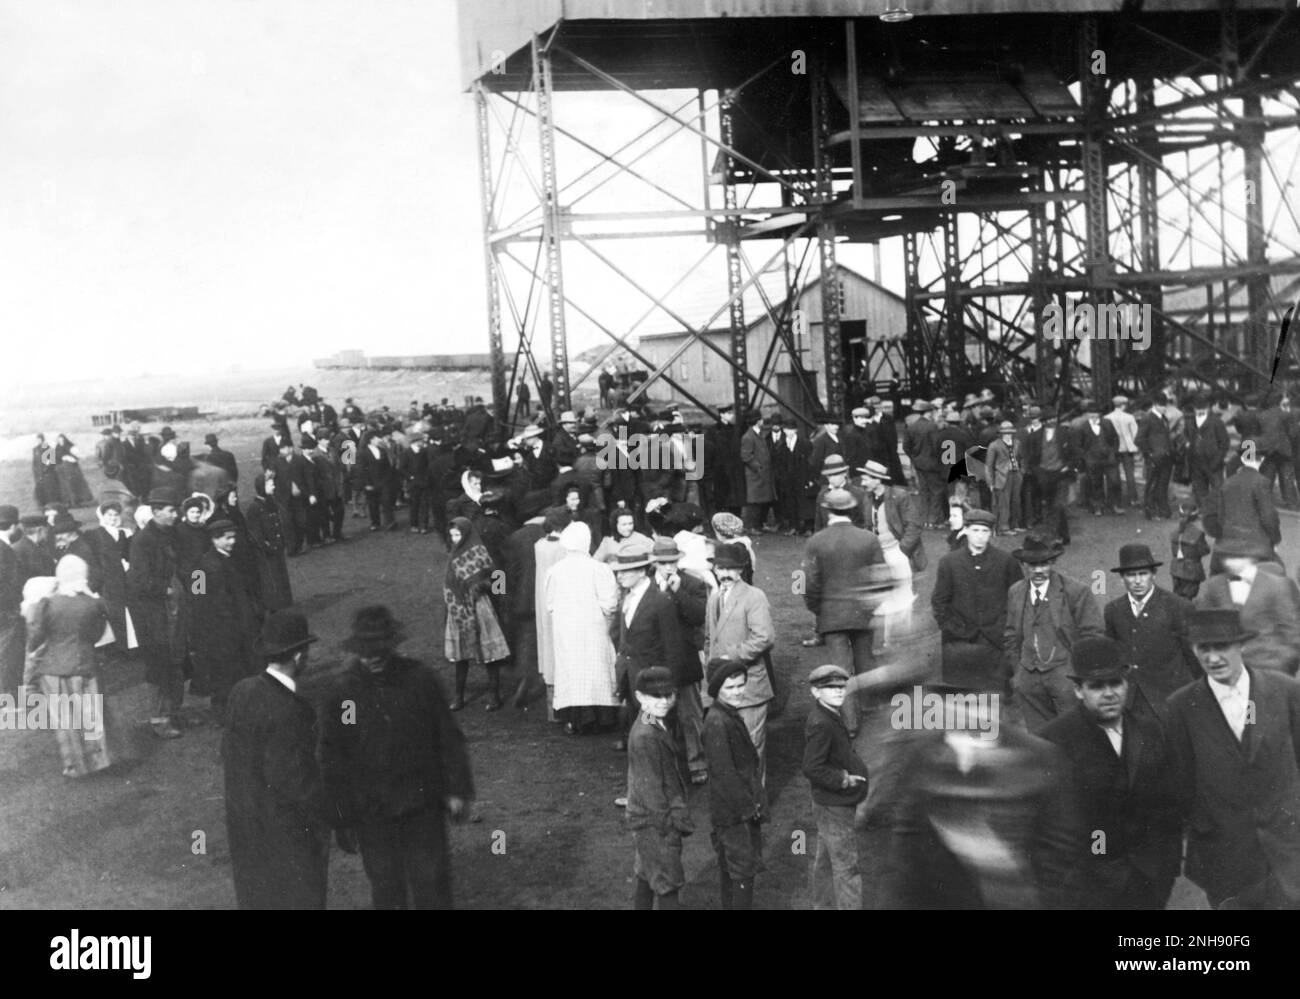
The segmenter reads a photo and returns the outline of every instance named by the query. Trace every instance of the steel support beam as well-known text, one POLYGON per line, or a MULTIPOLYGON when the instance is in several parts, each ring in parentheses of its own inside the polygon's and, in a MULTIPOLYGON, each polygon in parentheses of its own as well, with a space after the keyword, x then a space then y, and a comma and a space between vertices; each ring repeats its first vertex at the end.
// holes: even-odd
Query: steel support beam
MULTIPOLYGON (((747 330, 745 321, 742 288, 743 280, 737 219, 730 214, 724 221, 713 223, 721 229, 726 254, 729 303, 730 348, 731 352, 733 396, 738 421, 743 420, 743 414, 748 410, 749 396, 746 374, 748 370, 747 330)), ((735 162, 728 151, 722 158, 722 188, 724 209, 732 213, 739 207, 734 178, 735 162)), ((725 98, 720 105, 720 122, 723 149, 733 149, 734 139, 731 101, 725 98)))
POLYGON ((962 268, 958 238, 958 214, 953 213, 943 216, 942 234, 944 261, 944 321, 941 332, 944 339, 944 352, 946 356, 947 381, 943 388, 954 392, 964 377, 967 365, 966 352, 966 335, 963 304, 959 294, 962 281, 962 268))
MULTIPOLYGON (((1094 53, 1098 51, 1099 40, 1097 17, 1088 14, 1081 19, 1079 34, 1079 66, 1087 131, 1083 152, 1086 222, 1086 268, 1089 282, 1088 301, 1094 308, 1109 300, 1108 284, 1111 267, 1108 241, 1107 210, 1107 172, 1105 154, 1105 135, 1108 89, 1105 76, 1094 71, 1094 53)), ((1092 396, 1100 402, 1109 399, 1112 393, 1111 363, 1112 353, 1110 340, 1092 340, 1091 344, 1092 396)))
POLYGON ((494 227, 493 208, 494 196, 489 124, 488 95, 481 85, 475 85, 474 92, 477 116, 478 144, 485 272, 487 291, 489 350, 492 367, 491 386, 494 412, 499 423, 508 424, 510 416, 510 401, 506 386, 500 293, 500 280, 492 238, 494 227))
POLYGON ((538 102, 538 118, 541 159, 544 226, 543 225, 552 378, 554 386, 553 407, 559 411, 569 408, 570 396, 561 245, 562 241, 561 214, 555 151, 555 135, 550 50, 543 48, 536 37, 531 43, 535 86, 538 102))
POLYGON ((828 70, 826 58, 822 58, 815 70, 812 91, 812 137, 818 201, 822 204, 817 231, 821 284, 823 354, 827 409, 837 419, 844 419, 845 389, 843 353, 841 339, 841 315, 838 268, 836 258, 836 226, 827 216, 825 207, 834 202, 833 163, 829 142, 829 82, 826 75, 828 70))

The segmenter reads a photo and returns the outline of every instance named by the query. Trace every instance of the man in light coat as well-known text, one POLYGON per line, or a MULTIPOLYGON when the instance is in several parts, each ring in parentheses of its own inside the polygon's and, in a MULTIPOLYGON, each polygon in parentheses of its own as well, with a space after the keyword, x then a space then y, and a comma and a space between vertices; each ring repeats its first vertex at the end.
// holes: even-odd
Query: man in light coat
POLYGON ((1020 506, 1025 459, 1024 446, 1018 438, 1015 424, 1005 419, 998 425, 998 437, 989 444, 987 455, 987 472, 997 521, 996 530, 1001 535, 1021 533, 1024 516, 1020 506))
MULTIPOLYGON (((767 595, 761 590, 742 581, 741 574, 748 561, 743 545, 733 543, 717 546, 712 562, 720 586, 709 594, 705 620, 706 634, 705 660, 730 659, 755 664, 774 644, 775 630, 767 595)), ((736 707, 747 728, 759 759, 761 772, 765 773, 766 722, 768 705, 775 695, 766 669, 749 669, 750 678, 736 707)))

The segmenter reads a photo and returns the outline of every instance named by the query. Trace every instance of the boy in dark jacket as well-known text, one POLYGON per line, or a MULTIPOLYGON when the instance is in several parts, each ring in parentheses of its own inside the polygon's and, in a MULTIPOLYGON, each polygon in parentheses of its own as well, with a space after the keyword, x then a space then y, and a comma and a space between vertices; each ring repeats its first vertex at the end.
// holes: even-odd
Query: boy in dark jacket
POLYGON ((767 819, 765 797, 757 753, 736 704, 743 701, 747 665, 743 660, 718 658, 708 663, 708 691, 714 702, 705 720, 704 747, 710 776, 708 784, 713 846, 718 856, 723 910, 746 910, 752 908, 755 878, 762 865, 761 823, 767 819))
POLYGON ((676 688, 671 671, 662 667, 648 667, 637 676, 635 694, 641 710, 628 736, 628 776, 627 819, 633 834, 635 891, 634 909, 652 910, 657 897, 660 910, 679 909, 678 893, 685 882, 682 854, 682 838, 694 831, 686 799, 686 787, 679 768, 677 746, 664 721, 676 701, 676 688))
POLYGON ((815 703, 807 717, 802 771, 811 785, 818 840, 812 877, 815 909, 857 910, 863 907, 858 841, 854 822, 856 806, 867 796, 868 773, 865 763, 854 753, 848 730, 840 714, 849 677, 846 671, 835 665, 823 665, 813 670, 808 678, 815 703))

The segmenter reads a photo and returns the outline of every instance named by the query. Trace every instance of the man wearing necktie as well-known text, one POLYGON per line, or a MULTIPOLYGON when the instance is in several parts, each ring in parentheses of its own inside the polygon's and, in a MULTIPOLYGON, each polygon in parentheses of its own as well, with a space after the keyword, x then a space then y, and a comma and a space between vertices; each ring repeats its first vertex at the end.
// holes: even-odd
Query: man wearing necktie
POLYGON ((1131 673, 1120 644, 1108 638, 1089 638, 1075 645, 1071 674, 1078 706, 1049 723, 1040 734, 1063 749, 1062 759, 1070 761, 1063 779, 1076 797, 1078 854, 1087 858, 1080 866, 1078 889, 1086 907, 1100 909, 1148 910, 1164 908, 1179 868, 1182 842, 1181 824, 1171 779, 1171 765, 1161 730, 1154 718, 1140 716, 1127 709, 1131 673))
POLYGON ((1003 646, 1010 670, 1015 703, 1030 733, 1038 733, 1051 719, 1073 707, 1075 698, 1068 674, 1073 646, 1084 638, 1101 637, 1105 631, 1101 613, 1089 589, 1052 568, 1063 551, 1052 536, 1035 530, 1027 534, 1024 546, 1012 553, 1026 569, 1027 577, 1011 586, 1007 598, 1008 611, 1003 646))
POLYGON ((1173 453, 1171 432, 1162 408, 1166 401, 1161 393, 1143 406, 1147 411, 1139 418, 1135 444, 1143 456, 1145 479, 1143 502, 1146 519, 1169 518, 1171 514, 1169 499, 1169 486, 1173 468, 1173 453))
POLYGON ((1255 668, 1245 644, 1250 635, 1235 608, 1198 609, 1191 622, 1189 639, 1207 676, 1176 691, 1169 699, 1166 735, 1174 763, 1175 786, 1188 829, 1185 874, 1205 891, 1212 908, 1300 909, 1300 684, 1279 672, 1255 668))

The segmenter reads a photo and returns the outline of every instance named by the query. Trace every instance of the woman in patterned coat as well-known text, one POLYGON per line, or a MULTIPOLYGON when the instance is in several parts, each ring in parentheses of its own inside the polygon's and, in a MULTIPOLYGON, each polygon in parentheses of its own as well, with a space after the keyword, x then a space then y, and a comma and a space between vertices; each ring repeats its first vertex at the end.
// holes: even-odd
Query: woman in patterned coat
POLYGON ((455 667, 456 694, 450 710, 460 711, 465 705, 465 688, 471 661, 485 663, 491 687, 491 697, 485 707, 489 711, 499 710, 502 705, 500 690, 500 663, 511 654, 491 600, 495 564, 468 518, 456 517, 449 524, 448 537, 450 554, 443 592, 446 607, 445 656, 455 667))

